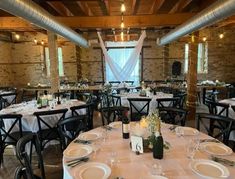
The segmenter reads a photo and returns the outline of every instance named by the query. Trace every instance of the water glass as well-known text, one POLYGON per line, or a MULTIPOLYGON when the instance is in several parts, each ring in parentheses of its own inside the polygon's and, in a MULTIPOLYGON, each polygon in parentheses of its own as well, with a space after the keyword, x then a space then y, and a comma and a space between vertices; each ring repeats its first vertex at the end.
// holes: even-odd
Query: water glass
POLYGON ((193 158, 194 160, 194 156, 197 150, 199 145, 197 141, 198 140, 192 139, 190 139, 187 143, 186 149, 187 157, 188 158, 192 160, 193 158))
POLYGON ((117 152, 113 151, 111 151, 108 156, 109 156, 108 163, 112 168, 117 162, 117 152))
POLYGON ((153 175, 162 175, 162 167, 160 163, 158 162, 160 161, 154 161, 149 164, 147 164, 147 166, 149 169, 150 174, 153 175))
POLYGON ((176 135, 179 137, 183 136, 184 134, 184 129, 181 127, 176 127, 175 130, 176 135))

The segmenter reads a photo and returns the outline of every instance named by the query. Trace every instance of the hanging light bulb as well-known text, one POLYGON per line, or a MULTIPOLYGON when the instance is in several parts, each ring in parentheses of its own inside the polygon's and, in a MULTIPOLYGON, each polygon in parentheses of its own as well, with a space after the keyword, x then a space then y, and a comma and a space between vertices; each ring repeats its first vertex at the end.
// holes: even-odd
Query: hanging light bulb
POLYGON ((44 41, 42 39, 41 44, 42 45, 44 45, 44 41))
POLYGON ((34 40, 35 45, 36 43, 37 45, 37 41, 38 42, 36 38, 34 40))
POLYGON ((202 40, 205 42, 207 40, 206 36, 205 38, 204 36, 202 40))
POLYGON ((219 36, 220 39, 224 38, 224 34, 222 32, 219 36))
POLYGON ((124 3, 122 3, 121 6, 121 12, 125 12, 126 10, 124 3))
POLYGON ((18 41, 20 39, 20 35, 19 34, 15 34, 15 37, 18 41))
POLYGON ((121 32, 121 40, 124 41, 124 34, 125 33, 121 32))
POLYGON ((124 22, 122 20, 121 24, 121 28, 124 28, 124 22))

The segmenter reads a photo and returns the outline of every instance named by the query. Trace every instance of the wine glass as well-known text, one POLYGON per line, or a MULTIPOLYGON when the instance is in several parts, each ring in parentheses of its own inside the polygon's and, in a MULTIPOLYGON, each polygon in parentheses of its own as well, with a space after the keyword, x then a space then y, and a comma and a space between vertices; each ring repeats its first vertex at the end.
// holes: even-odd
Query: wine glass
POLYGON ((159 161, 153 161, 145 165, 148 167, 148 168, 151 175, 162 175, 163 171, 162 172, 162 167, 159 161))

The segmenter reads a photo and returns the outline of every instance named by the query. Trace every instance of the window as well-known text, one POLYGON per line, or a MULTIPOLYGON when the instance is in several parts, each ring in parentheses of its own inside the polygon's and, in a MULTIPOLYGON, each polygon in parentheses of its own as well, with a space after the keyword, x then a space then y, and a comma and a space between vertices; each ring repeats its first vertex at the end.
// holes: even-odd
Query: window
MULTIPOLYGON (((198 46, 198 55, 197 68, 197 72, 200 73, 208 73, 208 44, 206 43, 199 43, 198 46)), ((184 72, 187 73, 188 71, 189 52, 189 44, 185 44, 185 59, 184 72)))
MULTIPOLYGON (((58 47, 58 62, 59 76, 64 76, 63 62, 62 49, 61 47, 58 47)), ((47 76, 50 76, 50 65, 49 52, 49 48, 47 47, 45 47, 45 58, 46 64, 47 76)))
MULTIPOLYGON (((108 53, 110 56, 115 62, 117 64, 122 68, 123 68, 131 54, 134 49, 134 47, 136 44, 135 40, 134 42, 107 42, 108 52, 108 53)), ((133 71, 133 73, 125 80, 128 81, 134 81, 134 84, 137 85, 139 84, 140 76, 140 64, 139 59, 133 71)), ((106 81, 116 81, 116 80, 108 64, 106 62, 106 81)))

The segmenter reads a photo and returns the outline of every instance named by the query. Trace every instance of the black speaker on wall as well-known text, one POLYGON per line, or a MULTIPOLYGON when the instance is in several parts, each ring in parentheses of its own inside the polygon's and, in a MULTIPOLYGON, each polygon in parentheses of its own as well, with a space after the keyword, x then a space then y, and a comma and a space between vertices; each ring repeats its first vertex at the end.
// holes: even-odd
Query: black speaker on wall
POLYGON ((174 61, 172 65, 172 75, 175 76, 180 76, 181 72, 181 62, 177 61, 174 61))

